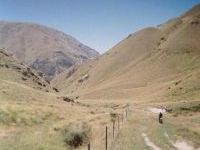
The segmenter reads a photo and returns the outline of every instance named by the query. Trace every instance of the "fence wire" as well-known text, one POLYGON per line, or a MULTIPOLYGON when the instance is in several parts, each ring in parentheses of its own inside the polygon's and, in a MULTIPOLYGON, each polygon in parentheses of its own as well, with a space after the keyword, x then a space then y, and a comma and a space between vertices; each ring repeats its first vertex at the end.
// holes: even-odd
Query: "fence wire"
POLYGON ((124 124, 127 120, 129 108, 127 106, 124 111, 120 114, 118 114, 116 120, 100 127, 92 130, 93 134, 96 138, 92 138, 90 142, 88 147, 85 149, 87 150, 110 150, 114 143, 114 141, 119 135, 119 133, 124 124), (106 148, 106 142, 107 144, 107 149, 106 148), (107 134, 106 131, 106 127, 107 129, 107 134), (106 133, 107 135, 107 140, 106 137, 106 133))

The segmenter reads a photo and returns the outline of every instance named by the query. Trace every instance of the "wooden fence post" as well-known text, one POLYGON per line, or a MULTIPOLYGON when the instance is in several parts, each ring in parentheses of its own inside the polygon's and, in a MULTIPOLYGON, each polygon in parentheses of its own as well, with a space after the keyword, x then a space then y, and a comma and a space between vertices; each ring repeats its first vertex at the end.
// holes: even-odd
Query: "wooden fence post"
POLYGON ((123 112, 122 115, 122 125, 124 120, 123 112))
POLYGON ((114 140, 115 132, 115 121, 113 121, 113 138, 114 140))
POLYGON ((106 150, 107 150, 108 146, 107 148, 108 145, 108 141, 107 130, 107 125, 106 128, 106 150))
POLYGON ((126 110, 126 119, 128 115, 127 109, 126 110))
POLYGON ((120 119, 118 114, 118 131, 119 133, 120 125, 120 119))

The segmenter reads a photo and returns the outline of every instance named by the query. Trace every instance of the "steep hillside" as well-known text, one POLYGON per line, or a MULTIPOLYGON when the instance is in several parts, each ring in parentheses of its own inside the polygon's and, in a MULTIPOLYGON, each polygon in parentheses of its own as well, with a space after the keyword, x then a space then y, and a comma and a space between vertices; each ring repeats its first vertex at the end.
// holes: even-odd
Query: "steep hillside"
POLYGON ((76 95, 80 95, 84 98, 99 99, 150 99, 148 100, 159 99, 159 97, 164 95, 169 98, 175 92, 176 94, 179 87, 179 92, 186 94, 176 95, 176 98, 182 99, 185 98, 189 98, 188 91, 195 92, 196 96, 192 98, 199 98, 200 82, 199 72, 200 68, 200 5, 197 5, 180 17, 175 18, 157 27, 150 27, 129 35, 129 36, 114 47, 97 60, 88 63, 75 69, 73 75, 69 76, 69 72, 67 74, 62 74, 55 80, 51 82, 64 92, 76 95), (183 84, 180 88, 176 82, 183 84))
MULTIPOLYGON (((63 96, 56 92, 53 92, 49 84, 45 81, 35 72, 33 70, 18 62, 5 52, 5 50, 0 49, 0 150, 14 150, 12 149, 20 150, 28 150, 26 149, 34 150, 38 149, 51 150, 67 150, 72 149, 65 143, 65 137, 63 134, 63 130, 66 129, 66 125, 71 124, 71 123, 76 124, 90 120, 94 115, 89 113, 89 108, 85 106, 82 106, 78 103, 71 103, 63 100, 63 96)), ((105 116, 103 119, 105 120, 105 116)))
POLYGON ((31 67, 45 74, 48 79, 51 79, 55 75, 59 73, 77 63, 81 63, 88 60, 88 59, 92 59, 96 58, 99 54, 94 50, 84 45, 69 35, 63 33, 59 31, 45 26, 29 23, 6 22, 2 21, 0 23, 0 48, 8 49, 8 52, 14 55, 17 59, 31 67))
MULTIPOLYGON (((0 77, 1 89, 3 89, 7 87, 15 87, 15 85, 18 85, 20 87, 24 87, 37 89, 39 90, 49 92, 47 91, 52 91, 49 83, 47 82, 38 74, 28 67, 22 64, 21 64, 12 58, 12 56, 7 54, 4 49, 0 49, 0 77)), ((4 90, 0 92, 2 92, 5 94, 7 93, 4 90)), ((13 90, 12 92, 14 92, 13 90)))

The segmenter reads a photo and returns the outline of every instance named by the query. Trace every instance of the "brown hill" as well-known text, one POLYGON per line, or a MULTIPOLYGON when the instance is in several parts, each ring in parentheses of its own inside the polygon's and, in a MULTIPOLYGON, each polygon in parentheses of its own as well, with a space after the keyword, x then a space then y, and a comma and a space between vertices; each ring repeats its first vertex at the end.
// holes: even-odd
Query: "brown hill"
MULTIPOLYGON (((21 63, 17 62, 16 60, 12 58, 12 56, 7 54, 4 49, 0 49, 0 78, 1 86, 6 85, 8 85, 5 87, 15 87, 17 84, 19 87, 23 87, 32 88, 48 92, 48 91, 52 91, 51 88, 50 84, 41 77, 40 74, 38 74, 35 72, 30 68, 21 63)), ((3 86, 2 89, 4 89, 3 86)))
POLYGON ((44 26, 36 24, 30 23, 22 23, 8 22, 0 21, 0 48, 8 49, 8 52, 14 55, 17 59, 31 67, 43 73, 50 79, 55 75, 59 73, 77 63, 81 63, 87 60, 96 58, 99 54, 94 50, 84 45, 69 35, 66 34, 54 29, 44 26))
POLYGON ((73 76, 71 72, 64 73, 51 82, 64 92, 76 95, 80 95, 84 98, 95 99, 148 99, 148 100, 157 98, 164 95, 168 98, 179 97, 180 99, 187 98, 199 98, 200 82, 200 5, 197 5, 180 17, 170 20, 163 24, 156 27, 149 27, 130 35, 111 49, 97 60, 94 61, 73 69, 73 76))

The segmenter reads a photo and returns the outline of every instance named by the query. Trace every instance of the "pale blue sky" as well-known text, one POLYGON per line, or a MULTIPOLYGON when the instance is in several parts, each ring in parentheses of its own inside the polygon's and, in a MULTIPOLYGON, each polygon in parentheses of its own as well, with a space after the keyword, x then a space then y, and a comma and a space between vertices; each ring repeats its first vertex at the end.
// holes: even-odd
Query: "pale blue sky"
POLYGON ((200 0, 0 0, 0 20, 10 21, 31 22, 37 23, 53 27, 66 33, 71 35, 85 44, 97 50, 101 53, 106 51, 131 33, 148 26, 155 26, 162 23, 170 18, 178 16, 190 8, 194 5, 200 3, 200 0))

